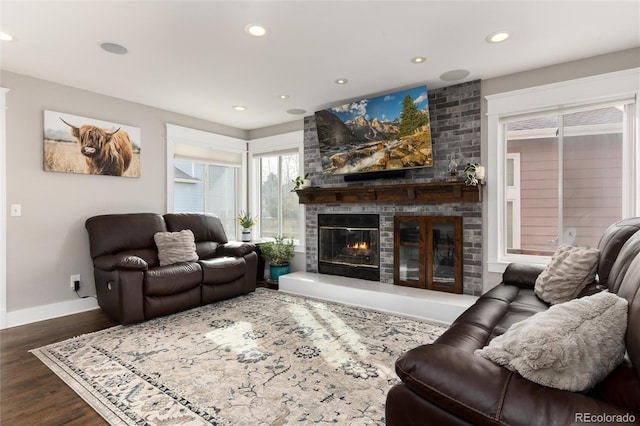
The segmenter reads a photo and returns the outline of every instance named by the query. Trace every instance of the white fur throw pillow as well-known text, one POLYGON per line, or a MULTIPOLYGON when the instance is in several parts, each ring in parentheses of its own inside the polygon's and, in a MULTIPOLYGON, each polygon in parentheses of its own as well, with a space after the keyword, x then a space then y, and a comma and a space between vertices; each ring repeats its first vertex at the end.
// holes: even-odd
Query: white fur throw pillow
POLYGON ((554 304, 562 303, 573 299, 590 283, 595 280, 599 259, 599 250, 585 247, 579 247, 563 244, 558 247, 550 262, 536 280, 534 288, 535 294, 547 303, 554 304))
POLYGON ((192 230, 183 230, 179 232, 158 232, 154 234, 154 238, 158 251, 158 256, 161 266, 182 262, 195 261, 199 260, 196 251, 195 238, 192 230))
POLYGON ((526 379, 545 386, 577 392, 589 389, 607 376, 623 359, 625 352, 625 336, 627 324, 627 300, 607 291, 550 307, 547 311, 538 313, 527 319, 514 324, 502 335, 495 338, 486 346, 475 353, 518 373, 526 379))

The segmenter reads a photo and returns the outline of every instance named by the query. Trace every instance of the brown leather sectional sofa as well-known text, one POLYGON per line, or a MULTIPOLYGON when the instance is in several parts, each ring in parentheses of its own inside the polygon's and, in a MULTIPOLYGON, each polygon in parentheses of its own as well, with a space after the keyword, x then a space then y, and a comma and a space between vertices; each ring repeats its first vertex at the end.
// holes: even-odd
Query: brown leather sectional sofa
POLYGON ((640 423, 640 254, 640 218, 622 220, 608 228, 600 240, 599 282, 589 286, 581 296, 607 289, 628 300, 628 322, 625 341, 627 352, 624 362, 594 388, 585 392, 577 393, 546 387, 535 383, 472 352, 483 347, 494 337, 503 334, 512 324, 549 308, 533 291, 536 278, 543 268, 513 264, 504 271, 503 282, 485 294, 456 320, 447 331, 433 343, 412 349, 399 358, 396 364, 396 371, 402 382, 388 392, 386 406, 386 424, 390 426, 431 425, 548 425, 640 423))
POLYGON ((162 215, 151 213, 96 215, 86 220, 85 226, 89 234, 90 254, 93 261, 97 296, 100 307, 112 318, 122 324, 134 323, 248 293, 256 289, 257 257, 254 244, 229 242, 219 218, 211 214, 175 213, 162 215), (189 228, 194 234, 198 260, 193 262, 183 262, 160 266, 154 235, 158 232, 177 232, 189 228))

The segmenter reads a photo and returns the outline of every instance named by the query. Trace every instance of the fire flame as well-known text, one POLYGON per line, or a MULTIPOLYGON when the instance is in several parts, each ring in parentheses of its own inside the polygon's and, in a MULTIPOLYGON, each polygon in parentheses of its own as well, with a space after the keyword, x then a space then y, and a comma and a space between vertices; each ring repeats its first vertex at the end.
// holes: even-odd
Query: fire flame
POLYGON ((354 249, 366 250, 368 249, 368 245, 367 242, 357 242, 352 245, 348 245, 347 248, 354 249))

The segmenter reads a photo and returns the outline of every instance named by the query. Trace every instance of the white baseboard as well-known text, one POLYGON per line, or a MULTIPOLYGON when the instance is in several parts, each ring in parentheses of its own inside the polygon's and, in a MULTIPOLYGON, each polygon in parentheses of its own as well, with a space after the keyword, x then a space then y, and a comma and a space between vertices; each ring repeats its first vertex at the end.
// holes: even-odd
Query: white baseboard
POLYGON ((7 312, 6 317, 6 328, 9 328, 55 318, 92 310, 98 308, 98 304, 96 298, 90 297, 91 298, 80 299, 62 302, 14 311, 7 312))

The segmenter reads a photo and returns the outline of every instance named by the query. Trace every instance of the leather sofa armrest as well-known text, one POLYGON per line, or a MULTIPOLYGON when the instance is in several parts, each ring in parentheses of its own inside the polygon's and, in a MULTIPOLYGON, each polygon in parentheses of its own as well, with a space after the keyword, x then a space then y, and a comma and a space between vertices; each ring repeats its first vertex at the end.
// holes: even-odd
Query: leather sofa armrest
POLYGON ((217 256, 221 256, 242 257, 250 253, 255 251, 255 245, 251 243, 235 242, 227 242, 219 245, 216 252, 217 256))
POLYGON ((580 420, 579 416, 601 414, 622 415, 627 414, 622 409, 582 394, 542 386, 523 378, 519 375, 484 358, 451 346, 436 343, 417 347, 404 354, 396 363, 396 372, 406 386, 422 398, 467 421, 477 425, 486 424, 573 424, 580 420))
POLYGON ((607 290, 607 287, 598 283, 599 282, 595 281, 586 286, 576 297, 576 298, 580 298, 593 295, 603 291, 607 290))
POLYGON ((148 263, 138 256, 123 254, 118 254, 116 255, 107 255, 96 257, 94 260, 94 267, 103 270, 109 271, 119 269, 147 271, 148 267, 148 263))
POLYGON ((545 266, 541 265, 529 264, 512 263, 508 265, 503 274, 503 283, 517 286, 523 288, 533 289, 538 275, 544 270, 545 266))

